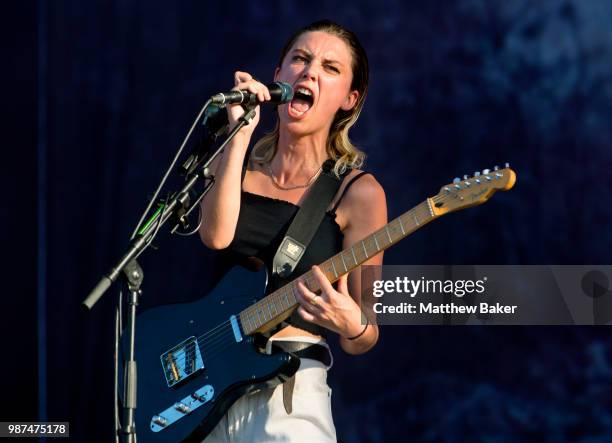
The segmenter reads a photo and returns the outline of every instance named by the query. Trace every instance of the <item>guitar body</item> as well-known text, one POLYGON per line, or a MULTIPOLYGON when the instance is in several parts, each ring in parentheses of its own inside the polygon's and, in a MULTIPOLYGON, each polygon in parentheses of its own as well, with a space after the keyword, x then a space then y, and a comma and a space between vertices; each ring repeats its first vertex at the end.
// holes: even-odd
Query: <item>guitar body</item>
MULTIPOLYGON (((196 302, 155 307, 137 316, 135 358, 138 366, 137 405, 135 412, 136 431, 140 442, 163 443, 182 441, 201 441, 214 427, 237 399, 247 393, 265 386, 274 386, 292 376, 299 368, 299 359, 282 351, 268 356, 257 351, 253 337, 242 334, 238 342, 233 323, 228 320, 250 305, 265 293, 266 271, 253 272, 237 267, 231 270, 210 294, 196 302)), ((127 333, 123 334, 122 351, 125 356, 128 350, 127 333)))

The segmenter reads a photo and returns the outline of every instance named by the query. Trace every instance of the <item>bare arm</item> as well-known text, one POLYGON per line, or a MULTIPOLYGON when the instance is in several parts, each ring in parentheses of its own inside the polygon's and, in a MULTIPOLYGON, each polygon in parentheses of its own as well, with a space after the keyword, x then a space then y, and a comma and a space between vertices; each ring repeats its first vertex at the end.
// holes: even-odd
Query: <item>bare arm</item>
MULTIPOLYGON (((215 184, 202 201, 201 206, 204 216, 199 232, 201 239, 206 246, 212 249, 222 249, 228 247, 234 236, 240 208, 241 184, 242 167, 252 134, 259 121, 259 105, 256 109, 256 115, 250 124, 241 129, 211 166, 211 170, 215 178, 215 184)), ((243 89, 257 94, 260 101, 270 100, 269 90, 262 84, 253 79, 250 74, 238 71, 234 77, 235 89, 243 89)), ((231 128, 235 125, 244 112, 240 105, 229 105, 228 110, 228 117, 231 128)))
MULTIPOLYGON (((303 318, 334 331, 340 335, 340 344, 344 351, 350 354, 358 354, 365 353, 375 345, 379 337, 378 326, 371 324, 364 329, 361 319, 361 267, 349 273, 348 280, 345 275, 339 280, 337 290, 332 286, 322 272, 315 266, 313 272, 323 290, 321 295, 313 306, 312 300, 314 296, 303 284, 299 284, 298 300, 301 306, 297 309, 303 318), (363 331, 358 339, 350 340, 348 338, 358 336, 363 331)), ((341 204, 347 210, 348 222, 344 230, 343 248, 348 248, 387 223, 387 211, 384 190, 374 178, 368 175, 355 182, 348 191, 341 204)), ((381 253, 364 263, 368 265, 381 265, 383 257, 381 253)))
POLYGON ((201 206, 204 215, 203 221, 199 230, 200 238, 206 246, 212 249, 222 249, 227 247, 233 239, 240 209, 240 198, 242 166, 250 138, 239 133, 212 164, 211 169, 215 178, 215 184, 202 201, 201 206))

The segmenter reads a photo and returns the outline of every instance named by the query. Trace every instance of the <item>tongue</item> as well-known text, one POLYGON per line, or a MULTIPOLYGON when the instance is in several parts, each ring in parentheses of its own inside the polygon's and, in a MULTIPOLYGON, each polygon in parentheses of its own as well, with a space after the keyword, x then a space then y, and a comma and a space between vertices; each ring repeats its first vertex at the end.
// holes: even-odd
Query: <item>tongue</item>
POLYGON ((294 109, 301 113, 306 112, 310 107, 310 103, 301 99, 297 98, 296 98, 292 100, 291 105, 294 109))

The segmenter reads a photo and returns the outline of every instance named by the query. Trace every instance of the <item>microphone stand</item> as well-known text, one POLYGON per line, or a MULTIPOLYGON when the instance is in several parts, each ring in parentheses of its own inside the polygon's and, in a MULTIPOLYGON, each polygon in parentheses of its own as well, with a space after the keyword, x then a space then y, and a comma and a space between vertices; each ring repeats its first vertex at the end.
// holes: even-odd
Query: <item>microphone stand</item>
POLYGON ((87 309, 91 309, 123 272, 130 292, 128 303, 129 307, 127 329, 128 335, 128 344, 127 361, 124 371, 124 394, 122 407, 123 411, 123 421, 121 429, 122 441, 126 443, 136 443, 136 432, 134 420, 134 413, 136 408, 137 390, 137 365, 135 357, 136 308, 138 304, 138 298, 142 293, 141 286, 144 278, 144 274, 136 259, 152 242, 163 225, 170 219, 175 219, 176 223, 171 232, 175 231, 186 219, 214 184, 214 178, 205 184, 204 189, 191 205, 189 193, 197 182, 208 177, 208 168, 211 163, 234 137, 240 129, 251 122, 255 115, 255 106, 245 108, 245 113, 230 132, 225 140, 207 160, 199 159, 191 169, 193 173, 187 176, 186 182, 181 190, 173 195, 169 201, 159 207, 139 231, 134 239, 130 244, 127 251, 110 271, 104 275, 82 303, 87 309))

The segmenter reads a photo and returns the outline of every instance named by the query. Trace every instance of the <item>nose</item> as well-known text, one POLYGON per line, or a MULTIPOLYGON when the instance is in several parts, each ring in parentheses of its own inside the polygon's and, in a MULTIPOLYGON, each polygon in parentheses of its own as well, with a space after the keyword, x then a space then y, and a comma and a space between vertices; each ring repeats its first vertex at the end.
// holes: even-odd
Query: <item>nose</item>
POLYGON ((317 68, 316 68, 314 63, 310 63, 306 65, 305 66, 302 74, 302 78, 315 81, 317 79, 318 73, 317 68))

